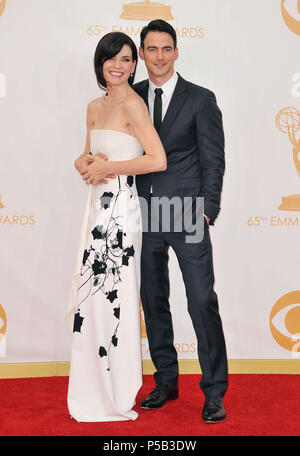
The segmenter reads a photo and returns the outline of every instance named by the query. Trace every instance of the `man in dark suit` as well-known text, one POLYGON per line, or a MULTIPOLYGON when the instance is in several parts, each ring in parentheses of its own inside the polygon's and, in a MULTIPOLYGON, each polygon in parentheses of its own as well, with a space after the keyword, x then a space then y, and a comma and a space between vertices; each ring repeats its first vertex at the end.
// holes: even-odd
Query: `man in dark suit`
POLYGON ((205 396, 205 401, 201 416, 205 422, 216 422, 223 421, 226 415, 222 399, 228 386, 228 378, 226 348, 218 306, 218 300, 214 288, 214 276, 209 225, 213 225, 220 209, 220 200, 225 163, 224 158, 224 138, 221 113, 216 103, 215 95, 209 90, 186 81, 174 69, 174 63, 178 56, 175 31, 171 25, 162 20, 156 20, 149 23, 141 32, 140 56, 145 62, 150 79, 135 84, 133 88, 144 100, 166 151, 168 163, 167 170, 159 173, 140 175, 136 177, 138 192, 149 204, 149 220, 160 216, 151 208, 151 201, 156 198, 178 196, 182 201, 189 196, 194 203, 199 197, 204 197, 204 214, 198 212, 193 209, 193 217, 197 224, 204 223, 204 235, 202 240, 188 242, 186 229, 165 231, 159 221, 160 230, 145 230, 143 234, 141 268, 141 295, 151 356, 156 369, 154 376, 156 387, 143 401, 141 407, 147 409, 156 409, 162 407, 166 401, 178 398, 178 368, 177 353, 173 343, 173 330, 169 299, 168 248, 172 247, 177 257, 185 285, 189 312, 197 338, 199 360, 202 371, 200 386, 205 396))

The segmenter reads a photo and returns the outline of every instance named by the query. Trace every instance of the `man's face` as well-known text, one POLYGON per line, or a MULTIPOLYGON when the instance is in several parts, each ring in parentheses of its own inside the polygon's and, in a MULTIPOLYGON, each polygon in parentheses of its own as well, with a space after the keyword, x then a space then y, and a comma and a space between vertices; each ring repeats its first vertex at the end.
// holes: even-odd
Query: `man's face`
POLYGON ((144 50, 140 46, 139 52, 140 58, 144 60, 147 68, 150 79, 158 79, 167 81, 174 71, 174 63, 178 56, 178 48, 174 49, 174 42, 172 36, 168 33, 164 32, 152 31, 146 35, 144 42, 144 50))

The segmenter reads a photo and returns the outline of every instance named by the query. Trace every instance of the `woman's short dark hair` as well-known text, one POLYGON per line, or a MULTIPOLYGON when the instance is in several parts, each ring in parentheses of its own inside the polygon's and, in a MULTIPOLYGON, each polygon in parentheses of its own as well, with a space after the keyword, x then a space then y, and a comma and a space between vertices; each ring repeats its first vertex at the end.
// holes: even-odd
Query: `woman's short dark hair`
MULTIPOLYGON (((107 87, 106 81, 103 75, 103 66, 104 62, 110 59, 120 52, 124 45, 128 45, 131 49, 132 53, 132 60, 138 62, 138 57, 136 45, 130 37, 124 33, 120 32, 110 32, 102 37, 97 46, 94 57, 94 67, 98 84, 101 89, 105 90, 107 87)), ((132 76, 129 77, 128 81, 131 86, 133 84, 136 70, 136 66, 132 76)))
POLYGON ((144 41, 147 35, 150 31, 154 31, 163 32, 170 34, 172 36, 174 43, 174 49, 176 48, 177 44, 177 37, 175 29, 167 22, 163 20, 159 19, 158 19, 151 21, 147 26, 143 27, 140 37, 140 44, 142 49, 144 49, 144 41))

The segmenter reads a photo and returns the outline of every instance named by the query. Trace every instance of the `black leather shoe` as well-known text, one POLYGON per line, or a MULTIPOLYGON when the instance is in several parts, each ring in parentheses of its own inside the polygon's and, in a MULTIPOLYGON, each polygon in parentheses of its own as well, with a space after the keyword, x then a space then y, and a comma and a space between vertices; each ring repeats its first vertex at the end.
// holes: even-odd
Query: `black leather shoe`
POLYGON ((141 404, 141 408, 146 409, 158 409, 162 407, 166 401, 178 399, 179 395, 178 391, 178 387, 167 387, 160 385, 156 385, 153 391, 143 400, 141 404))
POLYGON ((226 415, 222 399, 221 397, 211 396, 207 396, 205 400, 204 406, 202 412, 202 417, 204 422, 209 423, 217 423, 225 420, 226 416, 226 415))

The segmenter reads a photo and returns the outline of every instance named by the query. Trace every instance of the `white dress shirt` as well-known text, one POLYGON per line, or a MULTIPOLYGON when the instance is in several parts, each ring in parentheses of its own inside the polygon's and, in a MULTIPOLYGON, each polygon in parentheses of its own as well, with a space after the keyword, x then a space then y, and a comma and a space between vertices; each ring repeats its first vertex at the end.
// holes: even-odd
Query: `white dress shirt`
MULTIPOLYGON (((159 87, 160 88, 163 90, 162 99, 162 120, 163 120, 167 110, 178 80, 178 75, 175 71, 172 76, 166 83, 159 87)), ((153 122, 153 118, 154 104, 155 94, 154 90, 158 87, 154 85, 154 83, 149 79, 148 99, 149 111, 152 122, 153 122)))
MULTIPOLYGON (((148 100, 149 112, 152 122, 154 121, 154 104, 155 94, 154 90, 157 88, 161 88, 163 90, 162 97, 162 122, 165 115, 177 83, 178 77, 178 73, 174 72, 170 79, 166 83, 159 87, 157 87, 149 78, 148 100)), ((152 193, 153 189, 151 184, 150 193, 152 193)))

